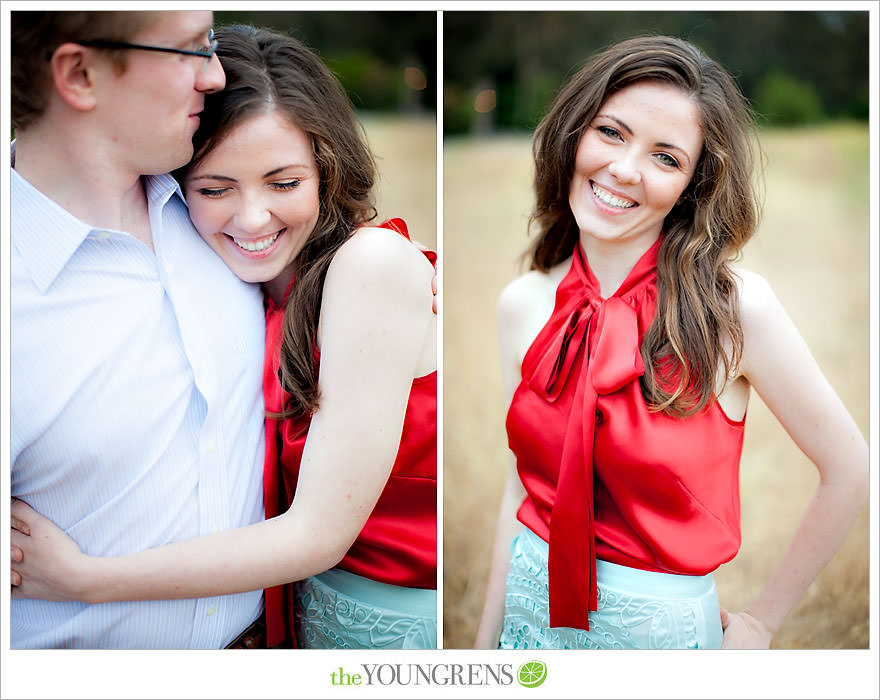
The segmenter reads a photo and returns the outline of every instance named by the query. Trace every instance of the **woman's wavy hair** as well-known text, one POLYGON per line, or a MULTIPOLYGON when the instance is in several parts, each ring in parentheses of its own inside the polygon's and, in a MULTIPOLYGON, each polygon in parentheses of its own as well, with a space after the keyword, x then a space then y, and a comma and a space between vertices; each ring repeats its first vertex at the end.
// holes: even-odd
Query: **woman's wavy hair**
POLYGON ((376 217, 373 194, 376 166, 362 127, 342 86, 319 57, 298 40, 271 30, 245 26, 230 26, 217 29, 218 55, 226 75, 225 89, 207 96, 200 126, 194 137, 194 156, 192 162, 176 175, 181 182, 190 168, 194 167, 238 125, 258 115, 278 111, 309 136, 319 174, 319 215, 315 228, 294 262, 294 282, 285 304, 279 380, 290 398, 281 417, 294 417, 315 412, 319 403, 317 355, 317 332, 324 281, 333 256, 359 225, 376 217))
POLYGON ((658 294, 656 315, 642 342, 641 353, 646 369, 641 381, 642 391, 651 408, 681 417, 695 414, 713 401, 719 364, 729 377, 741 359, 743 340, 736 283, 730 264, 754 232, 761 210, 754 170, 759 152, 753 115, 746 99, 726 71, 692 44, 674 37, 644 36, 622 41, 596 55, 564 85, 535 132, 532 147, 535 166, 534 187, 537 199, 529 223, 538 232, 526 255, 532 269, 546 271, 571 255, 580 238, 568 199, 578 143, 603 103, 614 93, 637 82, 650 81, 674 85, 684 91, 699 108, 704 145, 690 184, 666 218, 657 263, 658 294))

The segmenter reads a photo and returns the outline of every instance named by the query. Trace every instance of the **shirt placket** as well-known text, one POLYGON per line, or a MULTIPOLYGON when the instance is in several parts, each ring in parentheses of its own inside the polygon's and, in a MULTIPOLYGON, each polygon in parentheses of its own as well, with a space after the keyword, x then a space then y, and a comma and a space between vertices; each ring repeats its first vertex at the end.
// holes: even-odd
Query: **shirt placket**
MULTIPOLYGON (((185 269, 175 269, 176 260, 160 258, 160 266, 167 296, 174 309, 180 328, 185 353, 191 369, 195 388, 198 393, 201 424, 198 434, 198 536, 217 533, 230 527, 223 519, 229 486, 227 475, 228 454, 224 446, 223 427, 220 423, 221 413, 217 408, 219 385, 218 369, 212 352, 220 346, 219 339, 211 339, 199 315, 199 294, 185 285, 189 275, 185 269)), ((222 645, 225 632, 223 621, 228 615, 228 598, 224 596, 212 596, 196 600, 191 639, 191 648, 216 648, 222 645)), ((152 216, 154 239, 159 249, 166 214, 164 206, 152 216)))

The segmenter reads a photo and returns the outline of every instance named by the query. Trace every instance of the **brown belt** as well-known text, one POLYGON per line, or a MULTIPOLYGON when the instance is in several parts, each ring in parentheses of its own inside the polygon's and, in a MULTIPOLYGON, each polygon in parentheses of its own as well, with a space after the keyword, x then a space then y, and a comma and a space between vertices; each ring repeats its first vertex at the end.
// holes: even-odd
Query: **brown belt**
POLYGON ((224 648, 228 649, 267 649, 266 625, 263 614, 258 619, 249 626, 229 644, 224 648))

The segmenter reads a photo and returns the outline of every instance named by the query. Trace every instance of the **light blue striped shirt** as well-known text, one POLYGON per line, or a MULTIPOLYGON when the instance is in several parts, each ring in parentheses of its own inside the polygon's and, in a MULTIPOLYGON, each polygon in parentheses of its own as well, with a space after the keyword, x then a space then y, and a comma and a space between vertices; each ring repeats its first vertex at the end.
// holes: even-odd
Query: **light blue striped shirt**
MULTIPOLYGON (((64 528, 87 554, 118 555, 262 520, 263 404, 261 386, 265 323, 260 289, 237 279, 194 231, 177 184, 171 176, 145 177, 155 253, 127 233, 95 229, 79 221, 13 171, 11 178, 11 491, 64 528)), ((221 648, 261 614, 262 591, 194 600, 87 604, 12 600, 11 648, 58 647, 107 648, 221 648)))

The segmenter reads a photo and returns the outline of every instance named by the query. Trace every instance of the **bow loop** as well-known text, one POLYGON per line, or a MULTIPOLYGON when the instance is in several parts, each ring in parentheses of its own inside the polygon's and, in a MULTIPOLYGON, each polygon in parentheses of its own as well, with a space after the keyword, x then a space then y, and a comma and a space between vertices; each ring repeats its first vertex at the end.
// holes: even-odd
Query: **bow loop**
POLYGON ((598 394, 607 395, 620 389, 644 373, 644 365, 641 357, 637 316, 635 310, 620 297, 611 297, 603 302, 599 308, 593 332, 595 347, 591 350, 588 378, 598 394))
POLYGON ((558 333, 536 368, 533 388, 551 402, 555 402, 565 388, 582 347, 586 345, 585 340, 588 336, 590 324, 593 317, 596 304, 589 300, 585 300, 571 312, 566 323, 558 333))

